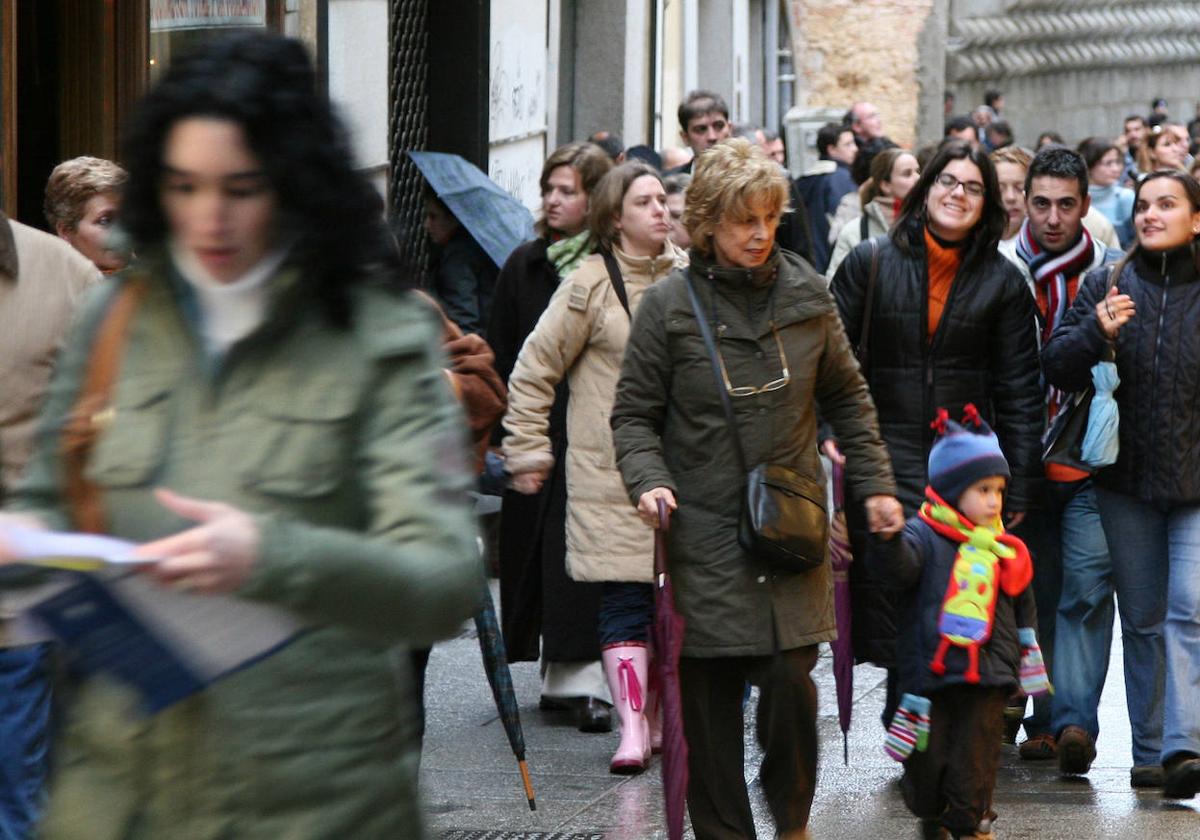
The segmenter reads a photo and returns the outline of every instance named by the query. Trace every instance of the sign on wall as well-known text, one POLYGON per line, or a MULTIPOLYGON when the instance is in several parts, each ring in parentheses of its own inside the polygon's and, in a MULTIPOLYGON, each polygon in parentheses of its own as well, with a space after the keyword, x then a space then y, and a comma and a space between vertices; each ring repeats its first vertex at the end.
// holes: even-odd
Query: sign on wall
POLYGON ((489 103, 489 176, 534 211, 540 206, 539 174, 546 154, 547 108, 547 6, 545 0, 491 0, 491 23, 489 103))

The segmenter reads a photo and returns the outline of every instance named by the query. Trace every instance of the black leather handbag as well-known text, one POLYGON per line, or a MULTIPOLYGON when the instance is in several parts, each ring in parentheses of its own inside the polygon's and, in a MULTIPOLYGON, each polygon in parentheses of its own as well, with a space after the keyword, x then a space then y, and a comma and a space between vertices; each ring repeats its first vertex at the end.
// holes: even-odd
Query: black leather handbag
POLYGON ((739 521, 738 541, 742 548, 774 570, 789 573, 801 573, 819 568, 827 559, 829 519, 827 511, 825 486, 786 465, 763 462, 748 469, 729 394, 725 387, 711 329, 695 290, 689 271, 685 275, 689 296, 714 372, 715 382, 729 428, 736 456, 746 481, 739 521))

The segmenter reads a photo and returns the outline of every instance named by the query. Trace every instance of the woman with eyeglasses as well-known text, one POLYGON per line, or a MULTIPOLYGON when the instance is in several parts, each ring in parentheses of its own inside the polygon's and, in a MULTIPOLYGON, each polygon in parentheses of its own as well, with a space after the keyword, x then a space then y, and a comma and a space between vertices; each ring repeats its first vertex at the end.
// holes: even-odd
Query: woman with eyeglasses
MULTIPOLYGON (((1040 439, 1043 426, 1043 390, 1040 386, 1035 301, 1018 270, 996 250, 1008 222, 994 165, 985 153, 956 140, 941 146, 906 199, 887 238, 855 247, 830 283, 850 341, 858 348, 907 516, 917 513, 927 482, 927 459, 936 434, 930 424, 940 407, 957 419, 966 404, 974 403, 998 437, 1013 473, 1004 506, 1012 527, 1019 523, 1035 498, 1041 478, 1040 439), (868 309, 869 288, 875 289, 868 309)), ((895 613, 888 593, 860 561, 850 567, 855 658, 894 668, 895 613)), ((847 517, 856 558, 864 558, 869 546, 861 505, 847 501, 847 517)), ((851 458, 837 437, 824 441, 821 448, 836 462, 851 458)), ((899 696, 892 678, 883 721, 887 725, 899 696)))
POLYGON ((775 245, 775 233, 788 198, 787 176, 758 148, 739 138, 713 147, 697 161, 683 216, 691 238, 690 265, 647 290, 632 326, 611 418, 617 461, 630 498, 647 524, 656 525, 659 499, 673 512, 666 539, 677 608, 687 622, 679 668, 689 771, 688 806, 696 838, 754 837, 755 830, 743 773, 742 697, 745 680, 760 685, 756 735, 765 752, 760 777, 780 838, 805 838, 816 780, 816 689, 810 677, 819 644, 836 636, 829 563, 800 574, 775 570, 740 546, 738 532, 746 479, 722 402, 729 398, 747 463, 784 464, 823 486, 826 478, 817 452, 817 404, 850 453, 849 480, 871 511, 873 531, 893 534, 903 526, 901 510, 867 390, 823 278, 801 259, 775 245), (688 285, 714 338, 714 355, 707 350, 688 285))

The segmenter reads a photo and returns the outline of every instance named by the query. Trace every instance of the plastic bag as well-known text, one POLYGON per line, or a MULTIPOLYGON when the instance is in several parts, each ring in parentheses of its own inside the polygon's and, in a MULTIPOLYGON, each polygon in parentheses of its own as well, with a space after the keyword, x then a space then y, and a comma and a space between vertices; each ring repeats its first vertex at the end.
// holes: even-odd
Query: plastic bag
POLYGON ((1090 406, 1086 431, 1081 446, 1081 460, 1094 468, 1109 466, 1117 460, 1119 449, 1119 414, 1113 393, 1121 382, 1114 362, 1099 362, 1092 369, 1092 377, 1095 393, 1090 406))

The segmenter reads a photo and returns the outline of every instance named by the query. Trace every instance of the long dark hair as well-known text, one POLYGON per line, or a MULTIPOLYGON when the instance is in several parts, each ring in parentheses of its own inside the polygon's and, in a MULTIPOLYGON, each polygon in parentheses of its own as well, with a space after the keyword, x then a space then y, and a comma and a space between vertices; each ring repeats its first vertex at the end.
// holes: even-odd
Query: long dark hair
POLYGON ((943 143, 925 168, 916 184, 904 200, 898 217, 889 235, 898 248, 908 257, 924 253, 924 230, 926 223, 926 201, 935 181, 950 161, 966 159, 975 164, 980 171, 985 189, 981 217, 969 233, 963 257, 963 269, 973 269, 978 262, 995 253, 1007 223, 1007 214, 1001 202, 998 180, 993 165, 984 151, 972 148, 964 141, 952 140, 943 143))
POLYGON ((302 43, 271 34, 240 33, 210 41, 173 60, 164 78, 143 98, 127 128, 123 154, 130 175, 122 206, 122 222, 136 246, 155 246, 165 241, 169 230, 159 197, 165 138, 174 124, 189 117, 227 119, 242 127, 247 143, 260 162, 279 202, 277 229, 281 237, 295 242, 293 261, 304 268, 304 279, 329 322, 344 327, 350 322, 350 288, 377 270, 395 272, 399 264, 382 216, 383 204, 377 192, 354 168, 349 136, 325 96, 318 94, 314 70, 302 43))

